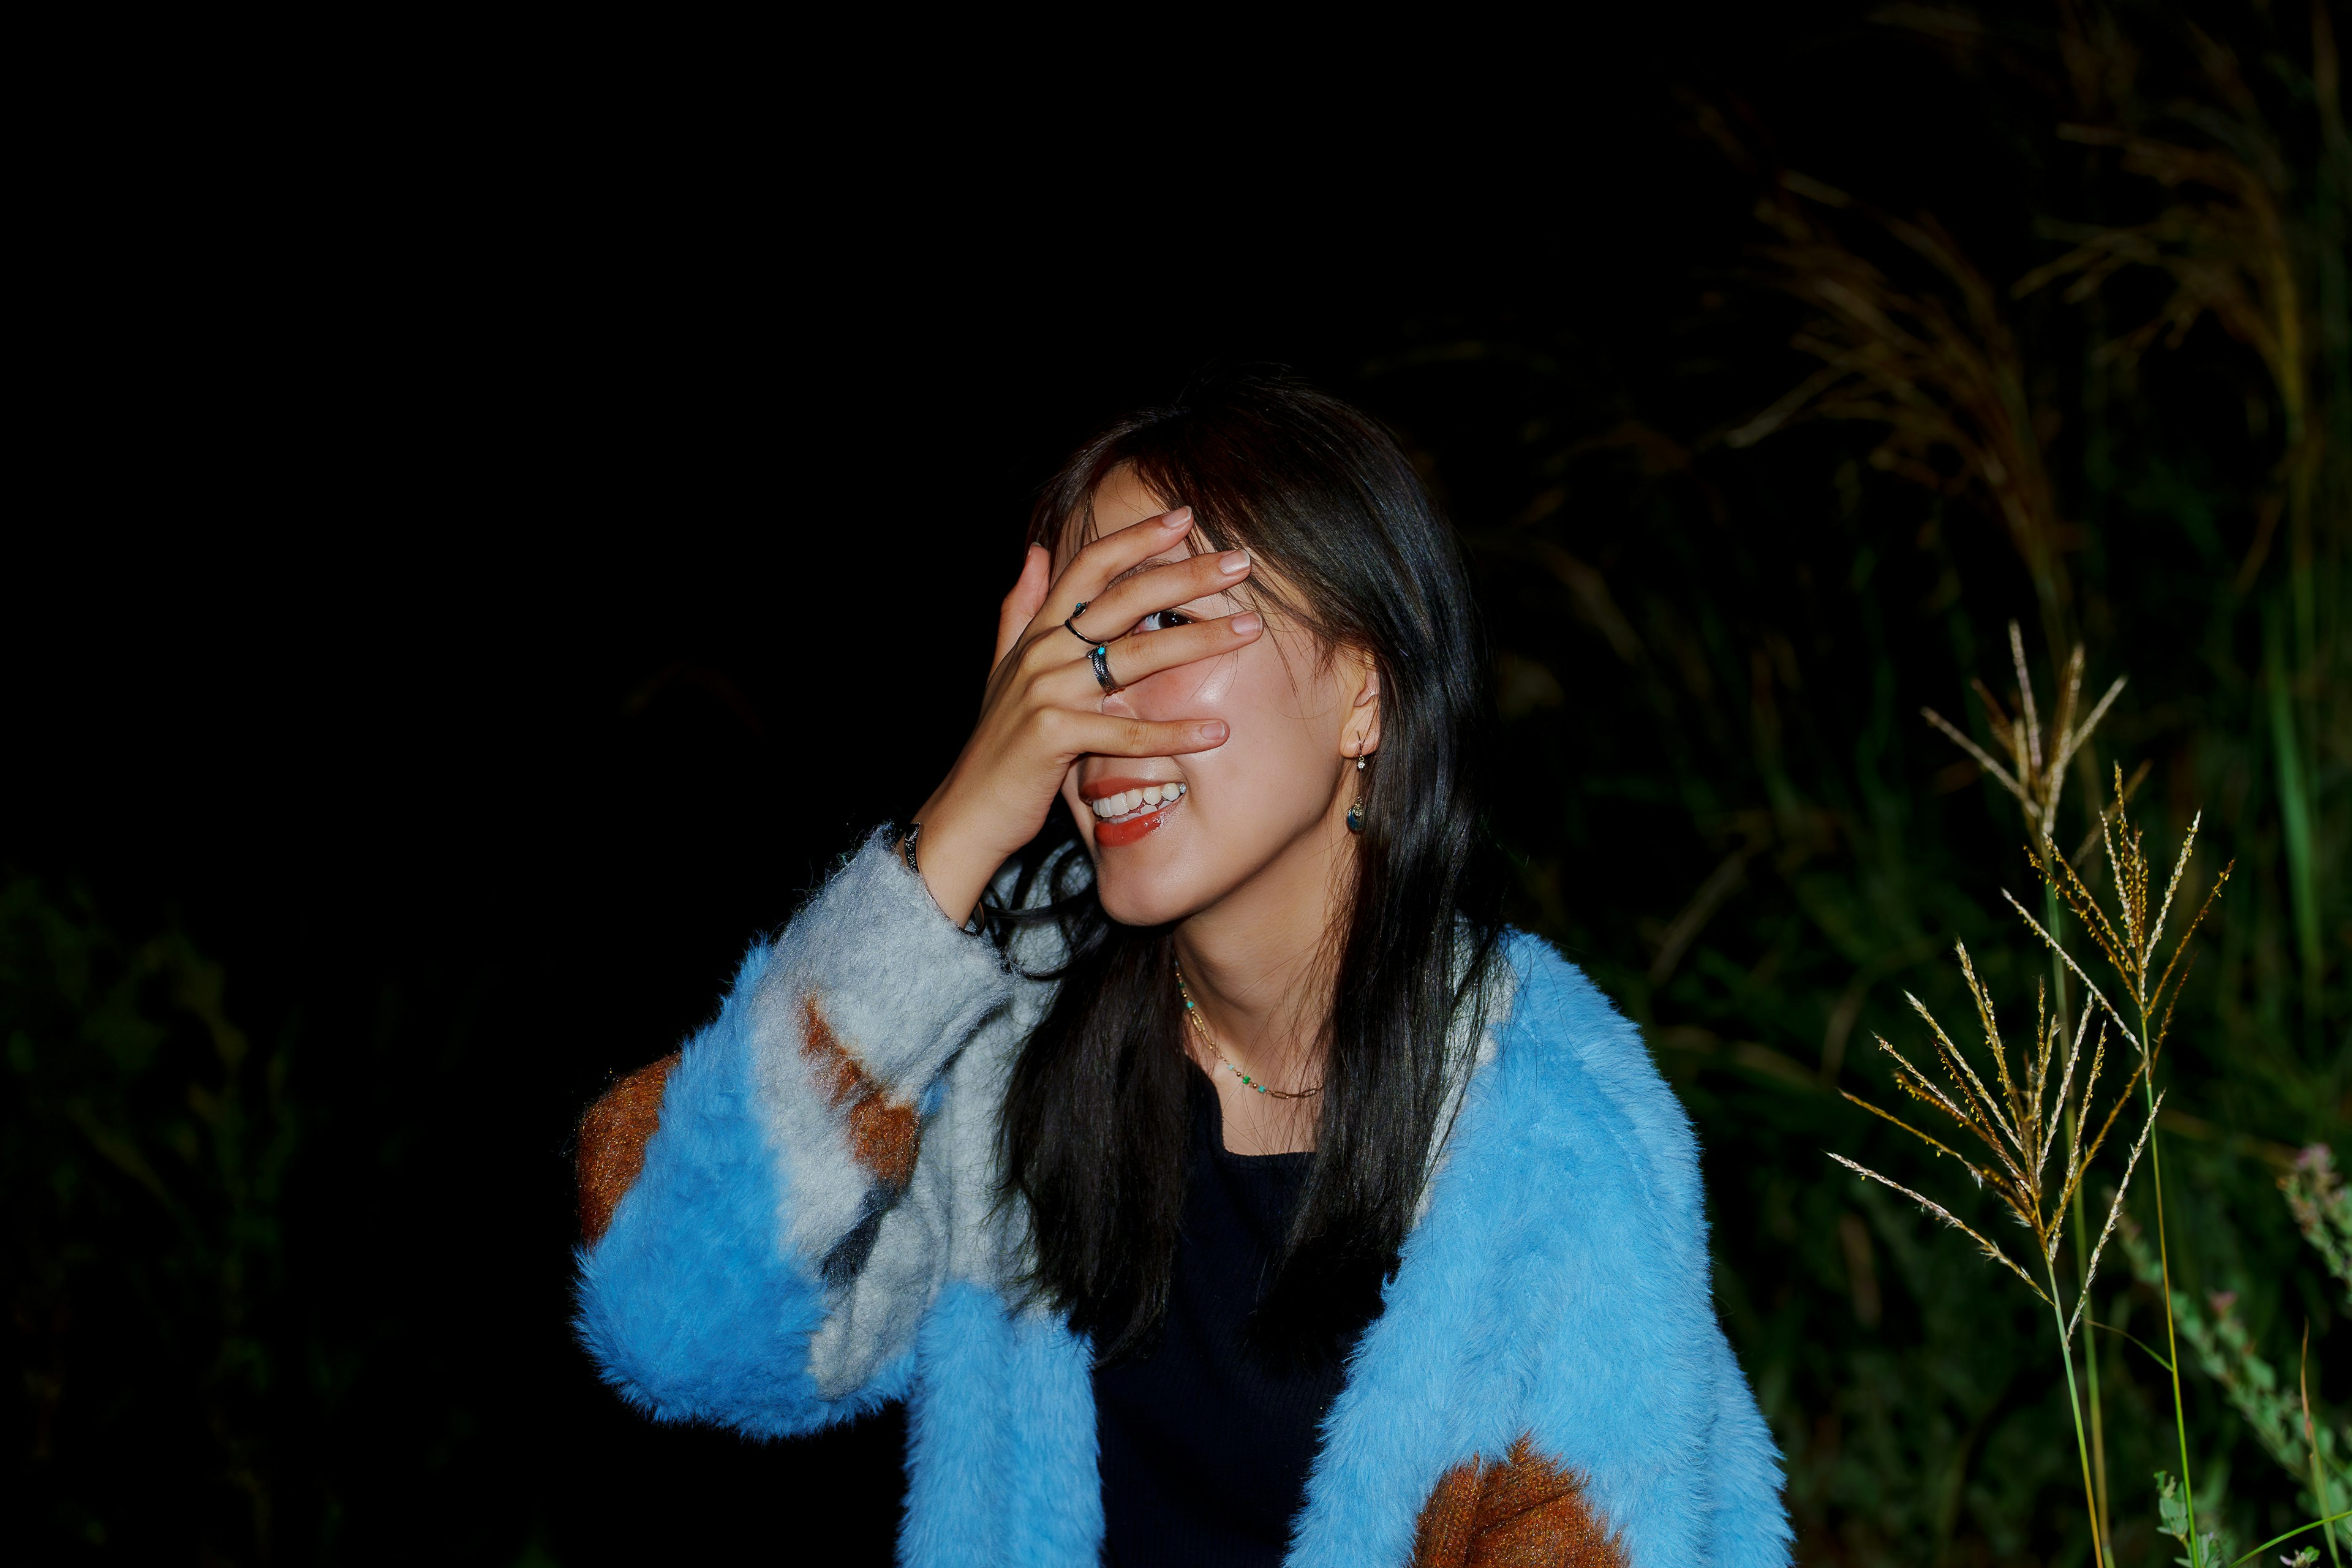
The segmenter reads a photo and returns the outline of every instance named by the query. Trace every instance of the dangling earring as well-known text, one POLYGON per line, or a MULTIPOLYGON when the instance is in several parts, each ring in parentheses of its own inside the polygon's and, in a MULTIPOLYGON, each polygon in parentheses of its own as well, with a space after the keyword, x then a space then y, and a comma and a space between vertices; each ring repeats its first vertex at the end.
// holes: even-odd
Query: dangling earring
POLYGON ((1362 775, 1367 765, 1367 757, 1360 752, 1356 759, 1356 766, 1359 776, 1358 794, 1346 816, 1346 826, 1350 833, 1361 834, 1365 819, 1364 805, 1361 793, 1362 785, 1362 775))

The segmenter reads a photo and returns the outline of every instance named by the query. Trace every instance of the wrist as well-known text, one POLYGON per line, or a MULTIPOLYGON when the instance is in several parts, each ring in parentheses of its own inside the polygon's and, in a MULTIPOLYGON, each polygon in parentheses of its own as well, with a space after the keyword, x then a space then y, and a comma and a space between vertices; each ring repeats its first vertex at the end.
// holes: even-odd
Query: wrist
POLYGON ((1004 858, 974 840, 950 810, 940 808, 935 800, 897 838, 893 847, 903 863, 923 881, 934 903, 950 921, 968 927, 982 893, 1004 858))

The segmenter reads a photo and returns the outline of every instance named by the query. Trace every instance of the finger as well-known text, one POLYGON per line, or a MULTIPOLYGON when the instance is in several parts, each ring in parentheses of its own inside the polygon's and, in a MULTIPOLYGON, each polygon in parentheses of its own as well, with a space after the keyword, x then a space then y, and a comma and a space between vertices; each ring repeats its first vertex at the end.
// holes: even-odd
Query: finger
POLYGON ((1050 584, 1050 555, 1040 544, 1028 547, 1021 574, 1002 604, 994 653, 991 668, 1001 662, 1041 608, 1050 584))
MULTIPOLYGON (((1238 650, 1259 638, 1264 629, 1262 617, 1253 611, 1159 631, 1134 634, 1108 644, 1105 657, 1118 683, 1129 687, 1164 670, 1238 650)), ((1058 699, 1074 703, 1083 701, 1088 689, 1101 692, 1089 664, 1082 661, 1049 678, 1057 684, 1047 689, 1058 699)))
POLYGON ((1254 566, 1246 551, 1200 553, 1174 563, 1140 571, 1115 584, 1088 604, 1079 628, 1101 641, 1119 637, 1146 616, 1232 589, 1248 577, 1254 566))
POLYGON ((1045 706, 1091 711, 1107 692, 1129 688, 1160 672, 1240 650, 1263 635, 1263 619, 1252 611, 1241 615, 1157 632, 1138 634, 1109 643, 1104 653, 1116 686, 1104 688, 1086 655, 1067 664, 1032 673, 1032 700, 1045 706))
POLYGON ((1191 508, 1181 507, 1100 537, 1080 549, 1050 589, 1039 621, 1064 621, 1074 614, 1078 604, 1091 602, 1121 573, 1179 543, 1193 526, 1191 508))
POLYGON ((1083 754, 1133 757, 1177 756, 1213 750, 1229 739, 1229 726, 1222 720, 1153 721, 1107 715, 1063 710, 1058 714, 1056 749, 1074 758, 1083 754))

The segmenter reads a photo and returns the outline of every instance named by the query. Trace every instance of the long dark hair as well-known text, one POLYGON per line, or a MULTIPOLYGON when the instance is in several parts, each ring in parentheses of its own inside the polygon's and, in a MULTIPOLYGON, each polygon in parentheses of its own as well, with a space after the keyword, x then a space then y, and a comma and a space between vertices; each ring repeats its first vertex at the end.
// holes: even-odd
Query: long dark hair
MULTIPOLYGON (((1500 933, 1499 885, 1481 833, 1474 776, 1487 690, 1473 599, 1457 544, 1396 440, 1371 416, 1284 376, 1246 373, 1199 384, 1181 402, 1123 417, 1080 447, 1039 497, 1030 537, 1051 547, 1073 522, 1090 532, 1095 489, 1121 467, 1166 505, 1188 504, 1213 548, 1247 547, 1282 583, 1280 593, 1255 579, 1255 594, 1310 629, 1328 652, 1344 645, 1370 652, 1381 680, 1381 741, 1365 780, 1355 894, 1338 947, 1317 1151, 1283 1258, 1254 1320, 1261 1345, 1286 1352, 1329 1353, 1371 1317, 1417 1205, 1449 1086, 1450 1040, 1479 1005, 1480 979, 1500 933)), ((1003 1198, 1024 1200, 1034 1242, 1028 1284, 1112 1361, 1150 1342, 1164 1312, 1185 1194, 1188 1076, 1170 928, 1124 928, 1106 917, 1087 883, 1049 901, 1067 945, 1057 997, 1014 1066, 1000 1126, 1003 1198)), ((1063 851, 1075 829, 1060 807, 1024 863, 1054 882, 1070 882, 1085 858, 1063 851)))

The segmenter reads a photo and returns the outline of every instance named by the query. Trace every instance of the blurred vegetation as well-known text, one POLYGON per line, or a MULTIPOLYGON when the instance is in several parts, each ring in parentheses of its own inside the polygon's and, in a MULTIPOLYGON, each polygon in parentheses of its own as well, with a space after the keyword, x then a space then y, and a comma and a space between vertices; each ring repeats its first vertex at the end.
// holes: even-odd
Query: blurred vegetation
MULTIPOLYGON (((1912 189, 1847 192, 1823 172, 1779 166, 1769 125, 1696 99, 1691 116, 1753 203, 1754 244, 1695 299, 1666 365, 1606 366, 1577 338, 1429 337, 1380 367, 1415 407, 1466 383, 1516 408, 1519 502, 1472 519, 1496 626, 1509 757, 1502 826, 1520 855, 1526 909, 1639 1016, 1703 1131, 1726 1316, 1787 1457, 1805 1561, 1895 1564, 2091 1560, 2053 1325, 1966 1245, 1827 1161, 1832 1146, 1919 1185, 1930 1157, 1832 1092, 1891 1088, 1870 1037, 1916 1043, 1906 989, 1946 1016, 1969 1011, 1948 949, 1962 940, 2013 1015, 2048 963, 1999 900, 2004 888, 2042 907, 2017 806, 1921 714, 1932 707, 2003 751, 1975 680, 2018 707, 2002 623, 2021 619, 2045 700, 2075 639, 2088 645, 2088 692, 2129 683, 2077 765, 2054 835, 2070 854, 2113 797, 2111 769, 2151 770, 2134 804, 2161 865, 2202 807, 2193 884, 2238 864, 2208 926, 2160 1079, 2174 1282, 2218 1338, 2185 1353, 2198 1510, 2250 1543, 2309 1518, 2309 1488, 2218 1371, 2237 1342, 2293 1368, 2307 1326, 2313 1405, 2339 1434, 2352 1384, 2345 1302, 2277 1190, 2299 1144, 2343 1144, 2352 1111, 2352 651, 2346 644, 2345 545, 2352 537, 2352 380, 2344 242, 2352 181, 2327 10, 2287 4, 2204 17, 2151 6, 1888 7, 1885 50, 1931 48, 1985 100, 2026 209, 2015 233, 1948 229, 1912 189)), ((2176 1459, 2163 1371, 2119 1333, 2095 1334, 2116 1560, 2167 1562, 2151 1473, 2176 1459)), ((2096 1320, 2161 1342, 2157 1296, 2111 1269, 2094 1292, 2096 1320)), ((1996 1223, 1989 1194, 1961 1217, 1996 1223)))
POLYGON ((331 1366, 304 1363, 304 1334, 287 1317, 286 1184, 300 1121, 286 1093, 290 1041, 261 1051, 224 1014, 224 973, 173 934, 128 947, 113 939, 83 900, 49 898, 29 877, 0 884, 0 1037, 5 1040, 5 1116, 0 1118, 0 1185, 8 1212, 9 1308, 30 1428, 12 1469, 12 1514, 47 1513, 40 1536, 140 1558, 194 1547, 208 1561, 267 1560, 278 1532, 281 1472, 299 1457, 310 1384, 333 1379, 331 1366))
MULTIPOLYGON (((1999 896, 2038 897, 2018 805, 1922 710, 2000 755, 1992 703, 2017 706, 2006 626, 2022 625, 2032 679, 2048 693, 2081 643, 2087 695, 2128 681, 2063 783, 2054 837, 2072 854, 2123 773, 2159 865, 2204 811, 2191 882, 2237 866, 2206 927, 2159 1075, 2170 1247, 2199 1515, 2250 1544, 2310 1516, 2298 1441, 2352 1456, 2352 1304, 2328 1270, 2348 1244, 2340 1188, 2311 1147, 2352 1155, 2352 687, 2345 553, 2352 534, 2352 346, 2346 258, 2352 179, 2330 10, 2298 0, 2205 9, 2018 0, 1997 7, 1891 5, 1840 41, 1855 78, 1955 81, 1983 116, 1968 193, 1787 151, 1779 127, 1732 98, 1685 105, 1706 169, 1680 195, 1738 237, 1660 286, 1680 300, 1647 338, 1610 325, 1653 301, 1567 298, 1512 319, 1365 324, 1354 394, 1408 432, 1471 541, 1494 630, 1507 763, 1495 817, 1520 868, 1520 909, 1642 1021, 1704 1141, 1724 1317, 1784 1452, 1803 1562, 1846 1564, 2082 1564, 2092 1558, 2053 1326, 1961 1241, 1832 1163, 1833 1148, 1926 1191, 1926 1156, 1839 1096, 1892 1091, 1874 1036, 1916 1046, 1906 990, 1947 1018, 1965 1015, 1955 941, 2013 1016, 2051 971, 1999 896), (2297 1438, 2306 1383, 2318 1437, 2297 1438)), ((596 1506, 667 1460, 665 1487, 720 1474, 765 1518, 772 1474, 690 1434, 643 1444, 564 1346, 560 1128, 593 1086, 575 1061, 512 1101, 386 1089, 458 1077, 476 978, 345 976, 359 1002, 295 1068, 299 1013, 263 1043, 231 1020, 222 971, 176 933, 118 935, 68 886, 17 877, 0 888, 0 1177, 22 1405, 4 1499, 41 1554, 303 1561, 382 1554, 404 1527, 468 1561, 618 1551, 596 1506), (399 1247, 542 1331, 527 1368, 444 1300, 436 1269, 386 1267, 399 1247)), ((2091 1312, 2116 1562, 2169 1563, 2152 1474, 2178 1462, 2164 1373, 2133 1341, 2161 1337, 2147 1182, 2130 1193, 2129 1262, 2096 1281, 2091 1312)), ((719 956, 680 961, 676 991, 724 978, 719 956)), ((2086 1197, 2102 1213, 2121 1163, 2110 1153, 2086 1197)), ((1882 129, 1853 117, 1832 139, 1861 149, 1882 129)), ((1972 1226, 1998 1223, 1987 1194, 1954 1207, 1972 1226)), ((509 996, 509 1034, 542 1023, 509 996)))
MULTIPOLYGON (((549 1362, 562 1356, 565 1224, 543 1226, 555 1246, 515 1222, 513 1210, 561 1204, 561 1167, 552 1146, 507 1110, 502 1149, 476 1122, 499 1110, 415 1090, 465 1073, 481 984, 419 960, 350 977, 357 995, 321 1023, 291 1005, 267 1037, 236 1023, 227 973, 172 921, 143 941, 120 936, 80 887, 16 874, 0 882, 0 1193, 6 1217, 4 1288, 23 1404, 0 1493, 12 1561, 173 1561, 248 1564, 429 1557, 509 1560, 545 1505, 509 1473, 521 1432, 537 1436, 549 1362), (529 1358, 499 1340, 504 1300, 545 1326, 529 1358)), ((333 999, 337 986, 312 974, 307 1003, 333 999)))

